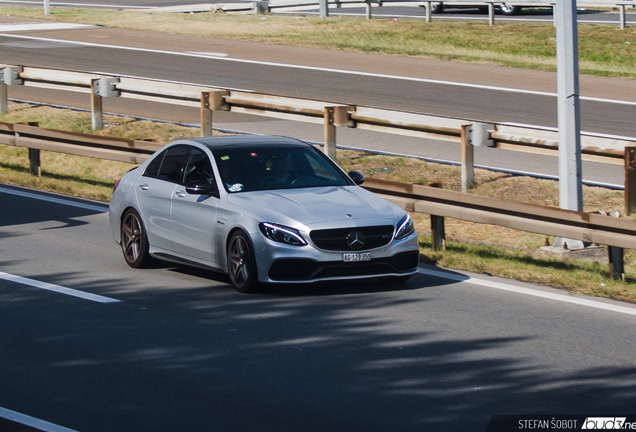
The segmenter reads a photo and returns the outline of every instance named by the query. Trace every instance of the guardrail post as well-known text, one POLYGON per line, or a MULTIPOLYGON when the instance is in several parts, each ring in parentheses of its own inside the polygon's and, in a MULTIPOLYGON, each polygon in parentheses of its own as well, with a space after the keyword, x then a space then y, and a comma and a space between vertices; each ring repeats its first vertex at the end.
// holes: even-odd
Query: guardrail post
MULTIPOLYGON (((34 175, 38 177, 41 177, 40 151, 39 149, 28 148, 29 166, 30 174, 34 175)), ((27 123, 20 123, 22 124, 26 124, 29 126, 39 127, 39 122, 29 122, 27 123)), ((15 132, 16 142, 20 135, 18 132, 15 132)))
POLYGON ((116 89, 115 85, 119 82, 119 78, 98 78, 91 80, 91 122, 93 130, 99 130, 103 129, 102 97, 118 97, 121 93, 116 89))
POLYGON ((469 142, 468 135, 468 131, 473 125, 462 125, 461 134, 461 178, 462 192, 466 192, 474 183, 474 146, 469 142))
POLYGON ((7 113, 8 111, 8 87, 6 84, 0 83, 0 113, 7 113))
POLYGON ((91 122, 92 130, 94 131, 103 129, 103 117, 102 102, 102 98, 96 91, 95 83, 99 80, 95 79, 91 81, 91 122))
POLYGON ((609 259, 610 273, 610 277, 614 280, 620 280, 625 281, 624 264, 623 252, 623 248, 608 246, 609 259))
MULTIPOLYGON (((610 277, 614 280, 620 280, 625 281, 624 258, 623 248, 611 246, 608 246, 609 261, 609 265, 610 277)), ((620 212, 610 212, 608 216, 616 217, 620 217, 620 212)))
POLYGON ((372 17, 372 8, 370 0, 368 0, 365 2, 366 14, 366 19, 370 20, 372 17))
POLYGON ((0 113, 8 113, 8 85, 23 85, 23 80, 18 76, 22 71, 22 66, 12 66, 6 67, 0 70, 0 113))
POLYGON ((626 21, 625 8, 625 4, 619 4, 619 12, 620 26, 621 30, 625 29, 626 27, 626 21))
POLYGON ((319 14, 320 18, 328 18, 329 16, 329 9, 328 0, 319 0, 319 14))
MULTIPOLYGON (((445 238, 445 224, 444 217, 432 214, 430 215, 431 227, 431 237, 432 247, 433 251, 443 251, 446 249, 445 238)), ((442 183, 433 183, 427 186, 437 188, 442 188, 442 183)))
POLYGON ((324 143, 325 153, 332 159, 336 162, 336 127, 334 123, 334 107, 324 107, 324 143))
POLYGON ((494 9, 495 7, 493 2, 489 2, 488 5, 489 25, 490 26, 494 26, 495 20, 495 16, 494 9))
POLYGON ((201 92, 201 99, 200 97, 201 105, 200 115, 201 123, 201 137, 212 136, 213 118, 213 111, 223 110, 227 111, 231 110, 229 106, 225 101, 225 97, 229 95, 229 91, 225 90, 211 90, 213 91, 201 92))
POLYGON ((36 149, 28 148, 29 155, 30 167, 30 173, 38 177, 41 177, 40 154, 40 150, 36 149))
POLYGON ((444 217, 442 216, 431 215, 431 229, 432 249, 435 251, 442 251, 446 249, 445 240, 445 236, 444 217))
POLYGON ((552 3, 553 21, 553 25, 556 29, 557 25, 557 9, 556 2, 554 3, 552 3))
POLYGON ((200 113, 201 121, 201 137, 212 136, 212 119, 213 113, 210 107, 210 92, 201 92, 201 109, 200 113))
POLYGON ((264 14, 269 11, 269 2, 267 1, 253 1, 252 4, 253 12, 256 14, 264 14))
POLYGON ((629 216, 636 208, 636 147, 625 147, 624 160, 624 189, 625 211, 629 216))
POLYGON ((426 22, 429 23, 431 22, 431 1, 427 1, 426 4, 426 22))

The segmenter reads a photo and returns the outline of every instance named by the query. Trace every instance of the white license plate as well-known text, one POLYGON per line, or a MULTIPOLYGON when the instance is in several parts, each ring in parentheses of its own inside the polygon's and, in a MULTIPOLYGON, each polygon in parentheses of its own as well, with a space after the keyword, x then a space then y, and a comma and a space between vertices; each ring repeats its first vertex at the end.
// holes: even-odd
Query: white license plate
POLYGON ((371 260, 371 256, 369 252, 365 253, 347 253, 343 254, 343 261, 346 262, 367 261, 371 260))

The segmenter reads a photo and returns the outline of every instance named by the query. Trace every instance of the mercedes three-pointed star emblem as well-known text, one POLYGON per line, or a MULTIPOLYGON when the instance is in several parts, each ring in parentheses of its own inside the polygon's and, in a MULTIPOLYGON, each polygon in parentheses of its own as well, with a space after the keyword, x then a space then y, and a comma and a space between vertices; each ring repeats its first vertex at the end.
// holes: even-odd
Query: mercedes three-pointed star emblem
POLYGON ((346 236, 346 240, 348 245, 351 250, 359 250, 363 248, 365 243, 365 235, 359 230, 353 230, 346 236))

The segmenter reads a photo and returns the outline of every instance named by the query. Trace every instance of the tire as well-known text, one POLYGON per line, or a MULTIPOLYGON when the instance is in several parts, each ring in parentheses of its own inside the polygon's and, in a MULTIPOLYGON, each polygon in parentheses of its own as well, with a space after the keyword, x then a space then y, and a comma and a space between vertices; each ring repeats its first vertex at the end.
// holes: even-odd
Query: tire
POLYGON ((149 245, 144 224, 138 212, 133 209, 128 209, 122 218, 121 231, 121 245, 123 254, 127 264, 133 268, 147 268, 152 266, 156 261, 149 255, 149 245))
POLYGON ((230 282, 237 292, 244 293, 249 293, 257 291, 259 285, 258 280, 256 261, 249 237, 244 231, 237 231, 231 237, 227 247, 227 265, 230 282))
POLYGON ((499 6, 499 7, 502 13, 509 16, 515 15, 519 12, 521 8, 518 6, 514 6, 504 3, 499 6))

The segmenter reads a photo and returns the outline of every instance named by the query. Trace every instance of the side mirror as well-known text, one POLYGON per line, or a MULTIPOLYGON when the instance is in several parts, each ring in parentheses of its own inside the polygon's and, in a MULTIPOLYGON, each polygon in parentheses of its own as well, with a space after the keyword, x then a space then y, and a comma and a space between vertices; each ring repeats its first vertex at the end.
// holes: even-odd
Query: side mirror
POLYGON ((348 174, 351 179, 353 180, 356 185, 360 185, 364 183, 365 179, 365 177, 363 173, 358 171, 350 171, 348 174))
POLYGON ((207 181, 203 180, 192 182, 186 185, 186 193, 193 195, 212 195, 218 197, 218 192, 214 186, 207 181))

